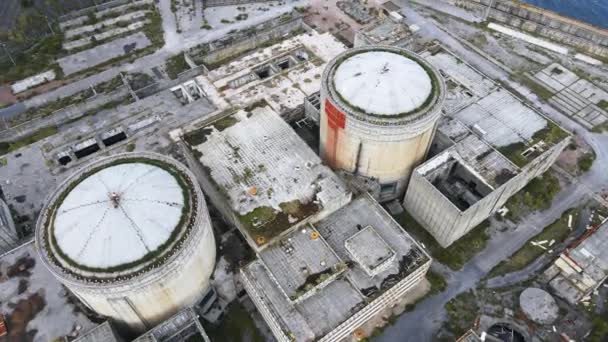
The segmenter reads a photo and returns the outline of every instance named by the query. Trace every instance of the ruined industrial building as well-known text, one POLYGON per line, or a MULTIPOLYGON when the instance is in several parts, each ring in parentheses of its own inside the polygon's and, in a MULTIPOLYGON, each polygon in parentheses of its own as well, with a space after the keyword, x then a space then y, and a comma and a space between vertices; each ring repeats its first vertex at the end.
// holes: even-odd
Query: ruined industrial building
POLYGON ((444 109, 445 113, 439 124, 433 144, 433 157, 414 171, 405 197, 404 206, 434 237, 444 248, 450 245, 501 208, 509 198, 520 190, 534 178, 544 173, 554 162, 569 142, 569 135, 553 122, 523 103, 508 91, 442 48, 438 48, 422 55, 439 70, 446 79, 447 91, 444 109))
POLYGON ((258 259, 242 269, 243 282, 278 341, 306 340, 339 341, 349 336, 362 324, 403 296, 423 279, 431 263, 430 257, 371 197, 362 196, 322 220, 308 224, 294 231, 260 253, 258 259))
POLYGON ((544 276, 549 281, 549 285, 556 293, 560 297, 575 305, 583 300, 588 301, 590 297, 602 284, 608 275, 608 222, 596 227, 594 227, 590 230, 582 237, 567 248, 554 262, 545 272, 544 276))

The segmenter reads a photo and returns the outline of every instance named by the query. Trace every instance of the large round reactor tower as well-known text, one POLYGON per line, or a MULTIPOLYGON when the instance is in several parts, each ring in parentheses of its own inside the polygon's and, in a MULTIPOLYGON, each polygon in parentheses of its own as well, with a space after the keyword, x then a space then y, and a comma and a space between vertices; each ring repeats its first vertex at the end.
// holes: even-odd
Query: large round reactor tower
POLYGON ((209 286, 209 280, 214 268, 216 253, 214 237, 203 194, 193 174, 184 166, 169 158, 152 153, 126 153, 102 159, 87 166, 66 179, 50 196, 38 219, 36 230, 36 245, 42 261, 49 270, 86 305, 95 312, 111 319, 132 333, 139 333, 147 330, 178 312, 182 308, 196 304, 209 286))
POLYGON ((436 69, 417 55, 404 49, 386 46, 367 46, 349 50, 339 55, 329 63, 323 74, 321 95, 320 132, 320 153, 325 162, 333 168, 343 170, 350 173, 378 180, 381 185, 381 201, 403 196, 411 173, 425 158, 430 147, 437 121, 440 116, 445 92, 442 78, 436 69))

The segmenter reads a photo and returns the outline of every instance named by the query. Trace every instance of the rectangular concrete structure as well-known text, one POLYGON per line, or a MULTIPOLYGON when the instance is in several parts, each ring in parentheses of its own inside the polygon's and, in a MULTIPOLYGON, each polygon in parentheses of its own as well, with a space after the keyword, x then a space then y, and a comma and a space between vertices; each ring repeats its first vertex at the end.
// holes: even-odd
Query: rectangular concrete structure
POLYGON ((447 51, 441 50, 426 54, 426 59, 440 69, 446 80, 448 91, 443 117, 439 125, 433 147, 433 157, 414 171, 405 197, 404 204, 409 213, 432 234, 442 247, 447 247, 485 220, 503 206, 509 198, 519 191, 533 179, 544 173, 555 161, 570 140, 569 135, 554 123, 523 103, 517 98, 447 51))
POLYGON ((324 219, 306 225, 294 231, 260 253, 259 258, 242 269, 241 276, 244 286, 279 342, 296 341, 341 341, 353 334, 356 329, 383 310, 395 304, 423 279, 431 263, 431 258, 371 196, 363 195, 324 219))
POLYGON ((203 187, 205 192, 224 217, 240 229, 250 245, 256 250, 261 249, 283 234, 311 220, 323 218, 350 201, 351 195, 344 184, 320 159, 284 120, 269 107, 259 107, 246 112, 242 110, 213 122, 199 130, 196 134, 205 135, 202 142, 191 147, 200 154, 200 162, 203 166, 203 187))

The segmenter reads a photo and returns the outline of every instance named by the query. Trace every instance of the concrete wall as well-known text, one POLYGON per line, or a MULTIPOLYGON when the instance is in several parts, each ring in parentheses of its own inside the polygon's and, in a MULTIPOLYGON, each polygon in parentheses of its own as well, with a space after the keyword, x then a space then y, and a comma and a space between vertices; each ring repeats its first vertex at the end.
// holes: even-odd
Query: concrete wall
POLYGON ((0 199, 0 254, 3 254, 17 247, 19 241, 18 236, 12 216, 10 209, 6 203, 6 202, 0 199))
MULTIPOLYGON (((603 57, 608 57, 608 31, 571 18, 565 17, 553 12, 530 5, 508 0, 493 1, 493 8, 489 12, 488 19, 499 22, 548 39, 572 46, 584 52, 603 57)), ((460 6, 471 9, 485 11, 492 0, 456 0, 455 3, 460 6)))
POLYGON ((237 56, 247 51, 252 50, 264 45, 269 45, 277 39, 284 39, 284 37, 305 28, 302 16, 296 13, 291 13, 270 20, 250 28, 233 33, 225 37, 191 49, 188 53, 191 59, 198 64, 204 64, 213 70, 213 66, 237 56))
POLYGON ((464 211, 460 211, 453 203, 442 194, 420 173, 414 171, 404 202, 405 208, 414 218, 432 234, 442 247, 447 247, 477 226, 503 206, 509 198, 519 191, 534 178, 546 172, 557 159, 561 152, 569 143, 571 139, 565 139, 538 157, 522 168, 519 174, 464 211))

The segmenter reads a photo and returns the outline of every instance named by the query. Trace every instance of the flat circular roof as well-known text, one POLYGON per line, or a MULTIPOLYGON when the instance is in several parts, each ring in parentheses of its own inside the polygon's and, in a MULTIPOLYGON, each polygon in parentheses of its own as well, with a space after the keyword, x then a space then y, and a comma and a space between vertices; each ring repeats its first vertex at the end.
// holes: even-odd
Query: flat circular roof
POLYGON ((399 53, 387 51, 377 51, 371 50, 353 55, 342 61, 335 71, 333 80, 335 89, 341 98, 351 106, 368 114, 387 116, 398 115, 414 111, 424 105, 433 93, 433 85, 430 75, 417 61, 399 53))
POLYGON ((138 261, 168 241, 182 218, 185 201, 183 190, 174 175, 159 166, 140 162, 130 162, 111 166, 102 169, 84 178, 69 191, 56 211, 52 230, 57 246, 66 256, 79 265, 94 268, 108 268, 138 261))

